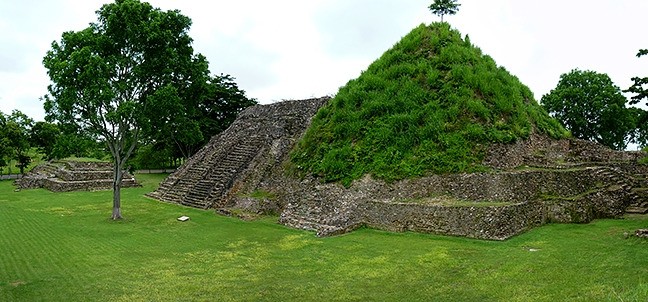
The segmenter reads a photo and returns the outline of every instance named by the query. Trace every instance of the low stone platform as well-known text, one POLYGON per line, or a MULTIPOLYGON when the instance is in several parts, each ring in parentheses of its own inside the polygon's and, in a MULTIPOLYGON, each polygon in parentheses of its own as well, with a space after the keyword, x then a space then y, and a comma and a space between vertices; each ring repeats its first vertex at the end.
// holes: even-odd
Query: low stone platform
MULTIPOLYGON (((83 191, 108 190, 112 189, 113 179, 113 167, 111 163, 103 162, 52 161, 35 167, 31 172, 26 174, 21 178, 15 181, 15 185, 21 189, 25 189, 44 188, 54 192, 83 191)), ((136 181, 133 175, 125 171, 122 181, 122 187, 135 187, 140 186, 136 181)))

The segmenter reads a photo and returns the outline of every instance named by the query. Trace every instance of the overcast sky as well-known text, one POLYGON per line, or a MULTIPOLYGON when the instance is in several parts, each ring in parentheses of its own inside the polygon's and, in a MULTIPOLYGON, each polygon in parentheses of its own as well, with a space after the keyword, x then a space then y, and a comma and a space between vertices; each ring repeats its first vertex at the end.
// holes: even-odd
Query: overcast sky
MULTIPOLYGON (((352 79, 417 25, 439 20, 426 9, 433 0, 243 0, 221 1, 187 0, 150 0, 151 4, 164 10, 177 9, 194 21, 191 30, 195 50, 206 56, 213 74, 230 74, 247 94, 263 104, 287 99, 301 99, 335 94, 340 86, 352 79)), ((639 48, 648 48, 648 0, 459 0, 462 5, 457 15, 445 18, 453 27, 470 36, 471 41, 531 88, 538 100, 556 86, 560 75, 575 68, 607 73, 621 89, 629 88, 632 76, 648 76, 648 57, 635 58, 639 48)), ((44 112, 39 98, 45 94, 49 79, 42 65, 42 59, 54 40, 59 40, 64 31, 83 29, 96 20, 95 11, 109 0, 0 0, 0 111, 7 113, 16 108, 37 120, 43 120, 44 112)))

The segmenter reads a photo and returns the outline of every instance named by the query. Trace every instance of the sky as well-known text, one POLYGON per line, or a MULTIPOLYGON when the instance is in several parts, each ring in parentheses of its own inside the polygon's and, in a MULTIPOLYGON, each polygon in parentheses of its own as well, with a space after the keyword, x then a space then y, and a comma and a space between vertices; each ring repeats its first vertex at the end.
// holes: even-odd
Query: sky
MULTIPOLYGON (((190 33, 195 51, 207 56, 212 74, 230 74, 246 94, 264 104, 285 100, 334 95, 340 87, 355 78, 383 53, 419 24, 440 20, 427 9, 432 0, 248 0, 217 1, 191 0, 149 0, 151 4, 164 10, 179 10, 193 21, 190 33)), ((502 66, 517 77, 533 91, 537 100, 556 86, 561 75, 576 68, 608 74, 614 83, 622 89, 629 88, 633 76, 648 76, 648 57, 636 58, 637 50, 648 47, 648 0, 460 0, 461 7, 457 15, 444 17, 447 21, 502 66)), ((41 62, 53 41, 59 41, 64 31, 80 31, 96 20, 95 11, 110 0, 0 0, 0 111, 7 114, 16 108, 38 121, 44 118, 43 103, 38 99, 46 94, 49 78, 41 62)))

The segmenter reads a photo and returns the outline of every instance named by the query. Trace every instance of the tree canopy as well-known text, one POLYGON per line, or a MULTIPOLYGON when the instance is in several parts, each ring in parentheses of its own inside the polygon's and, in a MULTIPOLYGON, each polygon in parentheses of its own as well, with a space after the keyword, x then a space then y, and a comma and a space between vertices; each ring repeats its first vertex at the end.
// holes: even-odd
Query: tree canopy
POLYGON ((6 115, 0 111, 0 168, 7 166, 8 162, 11 160, 15 160, 19 169, 21 174, 24 173, 24 169, 30 164, 31 158, 28 154, 31 144, 29 134, 34 124, 33 120, 19 110, 14 110, 10 115, 6 115))
MULTIPOLYGON (((648 89, 644 88, 644 85, 648 85, 648 77, 633 77, 632 80, 634 82, 632 86, 626 90, 623 91, 635 94, 631 98, 630 104, 638 104, 641 100, 648 99, 648 89)), ((636 56, 639 58, 645 55, 648 55, 648 49, 640 49, 636 56)))
POLYGON ((114 166, 113 189, 113 219, 121 219, 121 200, 120 196, 121 180, 126 161, 132 154, 143 131, 158 121, 171 119, 175 113, 167 104, 188 96, 205 84, 209 72, 205 57, 194 53, 188 33, 192 21, 177 10, 164 11, 137 0, 117 0, 113 3, 103 5, 97 12, 98 22, 90 24, 88 28, 77 32, 71 31, 63 33, 60 42, 54 41, 43 61, 52 83, 48 88, 49 93, 45 98, 45 108, 49 118, 64 124, 71 124, 105 142, 113 159, 114 166))
POLYGON ((233 122, 240 111, 257 103, 254 99, 247 98, 244 91, 240 89, 231 76, 226 75, 210 76, 203 86, 197 87, 199 91, 182 97, 171 91, 164 104, 166 108, 155 108, 159 112, 168 112, 161 115, 170 117, 156 120, 151 123, 151 127, 147 129, 146 135, 159 152, 176 157, 188 158, 209 141, 212 136, 226 129, 233 122))
POLYGON ((54 149, 56 145, 57 139, 61 136, 61 132, 59 128, 56 124, 40 121, 35 123, 31 130, 30 135, 30 139, 34 147, 38 147, 39 151, 45 154, 45 158, 50 159, 54 158, 54 149))
POLYGON ((444 15, 453 15, 457 13, 461 4, 457 3, 459 0, 436 0, 428 7, 432 13, 441 17, 441 22, 443 22, 444 15))
POLYGON ((542 97, 541 102, 545 109, 562 123, 571 132, 574 137, 597 142, 617 150, 624 150, 635 127, 635 116, 625 107, 627 100, 622 94, 620 88, 615 85, 608 75, 591 71, 583 71, 575 69, 570 72, 562 75, 556 87, 549 93, 542 97))

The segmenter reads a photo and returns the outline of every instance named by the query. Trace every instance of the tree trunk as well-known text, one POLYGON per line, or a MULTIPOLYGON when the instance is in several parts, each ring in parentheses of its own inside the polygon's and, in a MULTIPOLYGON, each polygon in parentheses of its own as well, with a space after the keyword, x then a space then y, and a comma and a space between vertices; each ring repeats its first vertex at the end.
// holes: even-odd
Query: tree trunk
POLYGON ((119 220, 123 218, 121 214, 121 195, 120 197, 121 183, 123 174, 123 170, 118 160, 114 160, 114 167, 113 190, 113 209, 111 219, 114 220, 119 220))

